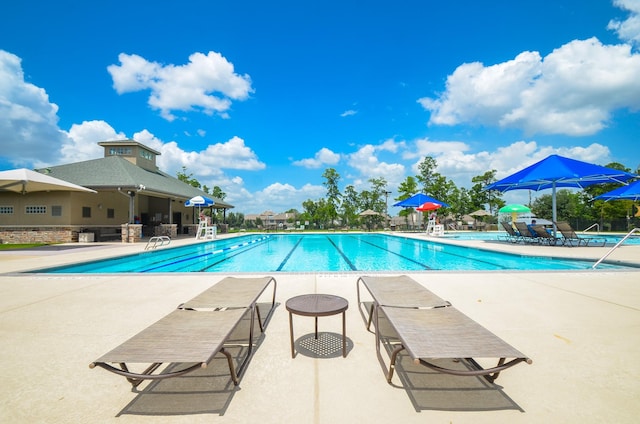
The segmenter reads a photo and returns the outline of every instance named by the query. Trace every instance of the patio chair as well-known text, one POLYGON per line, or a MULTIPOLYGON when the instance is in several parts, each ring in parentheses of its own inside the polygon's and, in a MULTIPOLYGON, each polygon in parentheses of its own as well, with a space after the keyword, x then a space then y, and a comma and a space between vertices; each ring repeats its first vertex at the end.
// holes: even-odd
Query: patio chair
POLYGON ((253 347, 253 337, 256 313, 261 332, 275 307, 276 280, 269 276, 256 278, 241 278, 227 277, 191 300, 178 306, 175 310, 90 364, 90 368, 100 367, 127 378, 134 388, 146 380, 156 380, 174 377, 186 374, 200 368, 205 368, 217 353, 222 353, 226 357, 231 378, 236 386, 239 382, 239 377, 251 356, 253 347), (244 358, 236 370, 232 356, 228 351, 231 334, 249 314, 248 342, 244 358), (256 302, 271 283, 273 283, 273 295, 270 309, 263 322, 256 302), (185 364, 179 369, 152 374, 164 363, 174 363, 185 364), (134 372, 129 369, 130 364, 150 364, 144 371, 134 372), (111 363, 118 363, 120 368, 114 367, 111 363))
MULTIPOLYGON (((592 242, 596 244, 596 238, 582 237, 577 235, 574 230, 569 223, 560 221, 555 224, 557 229, 560 231, 564 239, 565 243, 571 246, 589 246, 592 242)), ((606 243, 606 239, 602 239, 602 243, 598 240, 599 246, 604 246, 606 243)))
POLYGON ((515 222, 515 224, 516 228, 522 237, 522 241, 526 242, 527 243, 538 243, 541 241, 537 238, 537 234, 532 233, 526 223, 522 222, 515 222))
POLYGON ((505 240, 513 243, 517 243, 521 241, 522 241, 522 237, 519 233, 515 231, 511 225, 503 221, 501 223, 504 229, 507 233, 505 240))
POLYGON ((549 233, 545 227, 540 225, 534 225, 529 228, 534 231, 536 235, 539 239, 541 244, 542 243, 555 246, 559 242, 564 245, 564 239, 555 237, 549 233))
POLYGON ((371 313, 375 322, 376 348, 379 355, 381 338, 380 324, 381 314, 387 321, 400 342, 390 354, 390 364, 386 374, 387 382, 391 383, 399 354, 405 350, 414 363, 423 365, 438 372, 461 376, 482 376, 490 382, 498 378, 500 372, 521 362, 532 363, 529 358, 434 294, 406 275, 395 277, 382 277, 362 276, 357 280, 358 298, 359 306, 361 301, 359 290, 360 284, 367 288, 373 299, 371 313), (485 369, 476 361, 480 358, 498 358, 497 366, 485 369), (466 367, 446 366, 440 362, 448 359, 458 362, 464 361, 466 367), (438 366, 433 361, 438 361, 438 366))

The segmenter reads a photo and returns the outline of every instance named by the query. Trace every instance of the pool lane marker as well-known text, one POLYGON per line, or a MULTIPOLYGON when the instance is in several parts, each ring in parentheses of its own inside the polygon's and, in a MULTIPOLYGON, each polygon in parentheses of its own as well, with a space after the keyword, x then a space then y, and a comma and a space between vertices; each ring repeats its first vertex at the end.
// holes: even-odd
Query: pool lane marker
POLYGON ((149 272, 188 261, 190 261, 204 257, 209 256, 218 255, 216 254, 226 253, 233 250, 248 246, 252 244, 267 240, 270 236, 265 236, 242 243, 233 245, 220 249, 198 255, 185 258, 158 266, 149 268, 139 271, 140 272, 149 272))
MULTIPOLYGON (((425 269, 433 269, 433 268, 421 262, 417 261, 412 258, 405 256, 393 251, 365 240, 361 240, 362 243, 368 244, 379 249, 380 249, 397 256, 403 259, 416 264, 424 268, 425 269)), ((350 236, 354 238, 356 237, 352 236, 350 236)))
POLYGON ((340 254, 345 261, 351 269, 351 270, 356 271, 357 269, 355 266, 346 255, 335 243, 328 235, 327 238, 329 241, 333 246, 340 254))
POLYGON ((281 271, 282 269, 290 258, 293 253, 301 243, 304 236, 302 236, 296 243, 292 249, 289 252, 284 259, 280 264, 276 270, 277 271, 281 271))

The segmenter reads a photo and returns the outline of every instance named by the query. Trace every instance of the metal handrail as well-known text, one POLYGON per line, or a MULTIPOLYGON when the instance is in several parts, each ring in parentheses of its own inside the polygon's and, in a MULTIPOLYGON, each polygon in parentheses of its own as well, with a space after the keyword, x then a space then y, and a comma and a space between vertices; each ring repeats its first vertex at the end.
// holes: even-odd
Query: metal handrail
POLYGON ((628 238, 635 232, 640 232, 640 228, 634 228, 627 234, 614 246, 601 258, 592 266, 592 269, 594 269, 604 260, 616 249, 628 238))
POLYGON ((156 249, 154 248, 158 247, 158 243, 160 243, 160 246, 164 246, 166 243, 167 245, 171 242, 171 238, 167 236, 154 236, 150 238, 145 247, 145 251, 146 250, 150 248, 156 249), (153 242, 153 245, 150 244, 153 242))
POLYGON ((599 234, 600 230, 599 225, 598 223, 595 223, 593 224, 582 231, 582 233, 585 233, 591 229, 595 227, 597 227, 597 231, 599 234))

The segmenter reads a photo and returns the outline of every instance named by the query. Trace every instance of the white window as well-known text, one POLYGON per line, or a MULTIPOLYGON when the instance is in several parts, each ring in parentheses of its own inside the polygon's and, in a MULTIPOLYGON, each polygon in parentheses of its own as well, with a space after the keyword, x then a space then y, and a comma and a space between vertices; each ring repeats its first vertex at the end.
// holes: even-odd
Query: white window
POLYGON ((14 207, 12 206, 0 206, 0 214, 13 214, 14 212, 14 207))

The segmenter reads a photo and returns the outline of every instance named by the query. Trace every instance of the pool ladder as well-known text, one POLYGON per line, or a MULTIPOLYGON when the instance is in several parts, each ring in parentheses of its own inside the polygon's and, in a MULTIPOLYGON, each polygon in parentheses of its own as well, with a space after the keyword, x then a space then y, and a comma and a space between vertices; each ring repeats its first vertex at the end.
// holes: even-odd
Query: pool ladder
POLYGON ((635 232, 640 232, 640 228, 634 228, 626 235, 614 246, 601 258, 592 266, 592 269, 594 269, 604 260, 616 249, 628 238, 635 232))
POLYGON ((150 238, 145 247, 145 250, 152 249, 154 249, 160 246, 168 245, 171 241, 170 237, 166 236, 154 236, 150 238))

